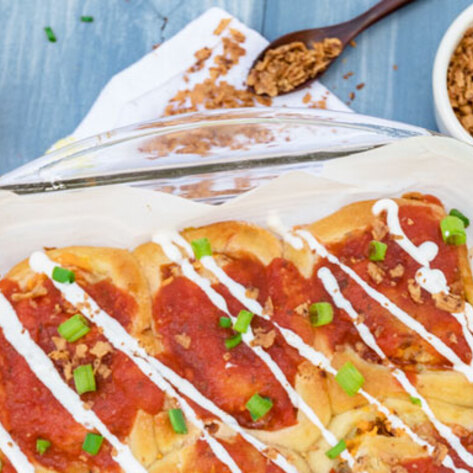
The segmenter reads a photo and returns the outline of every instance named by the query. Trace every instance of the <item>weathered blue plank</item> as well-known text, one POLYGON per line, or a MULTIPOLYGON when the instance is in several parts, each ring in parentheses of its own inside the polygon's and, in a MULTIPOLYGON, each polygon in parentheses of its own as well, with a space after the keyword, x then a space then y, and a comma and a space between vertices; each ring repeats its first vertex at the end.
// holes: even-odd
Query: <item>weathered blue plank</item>
MULTIPOLYGON (((373 0, 220 0, 0 0, 0 102, 0 172, 6 171, 39 155, 52 143, 72 130, 90 107, 98 93, 111 76, 135 61, 151 49, 152 45, 172 36, 188 22, 211 6, 221 6, 271 39, 292 30, 344 21, 373 4, 373 0), (58 43, 47 42, 43 28, 48 25, 52 26, 58 38, 58 43), (80 23, 80 15, 93 15, 95 20, 92 24, 80 23)), ((380 23, 361 36, 355 49, 349 48, 342 59, 325 75, 324 82, 345 101, 353 90, 357 95, 352 105, 356 111, 400 120, 433 128, 430 75, 434 53, 444 31, 457 14, 470 4, 470 0, 417 0, 414 4, 380 23), (346 80, 341 77, 350 70, 356 73, 346 80), (357 92, 355 85, 366 82, 365 88, 357 92), (398 71, 393 71, 393 64, 398 64, 398 71)))

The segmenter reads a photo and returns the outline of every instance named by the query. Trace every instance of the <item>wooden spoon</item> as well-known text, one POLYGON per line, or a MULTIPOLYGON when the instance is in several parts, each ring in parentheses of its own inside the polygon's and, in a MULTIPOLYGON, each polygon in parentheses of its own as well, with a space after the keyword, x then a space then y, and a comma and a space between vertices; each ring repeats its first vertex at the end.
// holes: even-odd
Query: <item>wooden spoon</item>
MULTIPOLYGON (((303 30, 287 34, 270 43, 260 54, 254 62, 250 70, 254 68, 258 61, 262 60, 268 50, 277 48, 277 47, 295 42, 303 42, 309 50, 314 42, 321 42, 326 38, 338 38, 342 44, 342 50, 360 33, 379 20, 414 0, 381 0, 369 10, 353 19, 346 22, 326 27, 303 30)), ((288 92, 281 92, 280 95, 298 90, 306 86, 317 78, 330 67, 330 63, 327 68, 316 76, 310 79, 288 92)), ((254 92, 254 90, 251 86, 249 89, 254 92)), ((335 58, 331 62, 334 62, 335 58)))

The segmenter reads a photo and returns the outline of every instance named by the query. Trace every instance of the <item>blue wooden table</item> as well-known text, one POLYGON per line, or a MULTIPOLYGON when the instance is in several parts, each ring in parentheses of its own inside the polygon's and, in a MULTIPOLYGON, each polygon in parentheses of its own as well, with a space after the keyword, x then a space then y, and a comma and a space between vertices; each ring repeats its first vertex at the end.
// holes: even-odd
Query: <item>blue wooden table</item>
MULTIPOLYGON (((0 0, 0 29, 2 36, 0 43, 0 173, 11 169, 40 155, 55 141, 71 132, 88 110, 99 92, 112 76, 147 53, 154 44, 162 42, 176 33, 188 22, 210 7, 216 5, 224 8, 271 40, 289 31, 345 21, 373 5, 374 0, 0 0), (48 43, 43 27, 52 26, 57 37, 57 43, 48 43), (81 15, 94 16, 93 23, 80 22, 81 15)), ((349 100, 350 91, 357 93, 351 106, 358 112, 398 120, 434 129, 431 84, 431 72, 434 55, 441 37, 454 18, 470 4, 472 0, 417 0, 410 5, 374 26, 358 38, 356 48, 348 48, 343 57, 323 78, 323 82, 344 100, 349 100), (356 90, 356 84, 366 83, 362 90, 356 90), (342 77, 350 72, 355 72, 348 80, 342 77)))

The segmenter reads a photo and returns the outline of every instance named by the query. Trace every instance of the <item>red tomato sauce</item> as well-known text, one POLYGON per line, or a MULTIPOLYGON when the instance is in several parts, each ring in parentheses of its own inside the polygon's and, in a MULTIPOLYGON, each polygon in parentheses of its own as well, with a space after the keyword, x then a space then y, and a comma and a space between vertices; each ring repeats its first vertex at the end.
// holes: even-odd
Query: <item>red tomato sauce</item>
MULTIPOLYGON (((414 278, 420 265, 411 257, 388 235, 383 240, 388 246, 385 259, 380 265, 386 273, 381 283, 375 285, 368 273, 369 256, 369 243, 373 238, 370 231, 366 231, 352 235, 344 241, 330 246, 329 250, 354 270, 366 281, 398 306, 417 320, 430 332, 436 335, 466 362, 470 362, 472 354, 463 335, 461 326, 448 312, 438 309, 429 293, 422 289, 422 303, 416 303, 410 296, 408 290, 408 281, 414 278), (403 277, 390 278, 387 273, 400 263, 404 269, 403 277)), ((438 367, 450 366, 449 362, 440 355, 416 333, 396 319, 390 312, 364 293, 362 289, 340 270, 332 265, 328 265, 335 274, 345 296, 350 300, 356 311, 362 314, 367 325, 376 335, 378 343, 388 356, 400 363, 409 364, 419 362, 438 367)), ((432 241, 438 245, 439 252, 431 267, 443 270, 449 285, 461 284, 458 266, 458 248, 443 243, 439 228, 439 220, 433 215, 431 210, 423 207, 405 205, 400 207, 399 212, 402 228, 416 246, 426 241, 432 241)))
MULTIPOLYGON (((143 410, 153 415, 158 413, 162 410, 164 395, 139 369, 126 355, 119 351, 114 350, 104 356, 102 362, 112 371, 107 378, 96 372, 97 391, 81 395, 81 399, 91 404, 94 411, 113 433, 122 440, 129 434, 138 411, 143 410)), ((58 337, 57 327, 76 312, 65 302, 60 293, 53 285, 51 281, 46 279, 43 283, 48 295, 35 299, 33 306, 28 299, 16 302, 11 300, 11 295, 20 289, 14 282, 4 280, 0 284, 0 289, 10 300, 16 311, 19 318, 36 343, 48 354, 57 349, 51 337, 58 337)), ((124 312, 126 307, 130 311, 135 310, 135 304, 130 296, 108 282, 95 285, 90 291, 98 305, 110 315, 123 323, 130 320, 134 312, 124 312)), ((86 344, 89 350, 95 346, 98 341, 107 341, 93 325, 89 333, 76 342, 66 344, 70 360, 74 359, 77 344, 86 344)), ((85 356, 73 362, 73 367, 94 362, 97 358, 88 352, 85 356)), ((64 378, 64 365, 62 360, 54 360, 55 366, 64 378)), ((67 383, 75 390, 74 382, 72 378, 67 383)))
MULTIPOLYGON (((241 438, 237 436, 233 442, 221 442, 230 455, 243 472, 262 473, 280 473, 282 470, 241 438)), ((189 459, 184 471, 191 473, 229 473, 230 469, 225 464, 218 460, 205 442, 199 440, 196 445, 194 454, 189 459)))
MULTIPOLYGON (((87 433, 86 429, 74 421, 70 413, 65 410, 42 383, 38 379, 25 361, 5 339, 0 331, 0 416, 1 422, 9 432, 22 451, 31 459, 44 466, 66 472, 75 466, 86 465, 91 469, 98 468, 102 471, 112 472, 119 471, 119 466, 112 460, 110 447, 105 441, 100 451, 96 456, 91 456, 82 451, 82 443, 87 433), (52 444, 45 454, 39 455, 36 451, 36 438, 48 439, 52 444)), ((14 471, 13 467, 5 465, 2 471, 14 471)))
MULTIPOLYGON (((269 294, 270 288, 268 275, 266 267, 260 262, 253 258, 247 257, 232 261, 223 268, 230 278, 241 284, 247 288, 256 289, 258 292, 257 300, 264 307, 269 294)), ((304 360, 297 351, 286 343, 279 331, 275 330, 276 337, 272 346, 267 349, 272 358, 278 365, 284 373, 289 382, 294 385, 296 375, 299 364, 304 360)), ((225 298, 231 313, 236 315, 241 310, 245 308, 238 300, 233 297, 225 286, 220 284, 215 287, 225 298)), ((269 322, 260 317, 255 316, 252 321, 252 326, 253 330, 262 329, 266 332, 273 330, 274 326, 269 322)))
MULTIPOLYGON (((311 324, 309 315, 298 313, 295 309, 302 303, 329 302, 333 304, 331 296, 326 292, 321 282, 317 277, 306 279, 299 273, 293 263, 280 259, 275 259, 268 267, 268 279, 269 291, 274 307, 274 319, 283 326, 290 329, 299 334, 306 343, 321 348, 328 345, 332 351, 345 344, 352 346, 361 341, 358 333, 353 323, 347 314, 333 305, 334 315, 333 321, 327 325, 314 328, 311 324)), ((365 356, 376 361, 376 356, 370 351, 366 351, 365 356)), ((314 269, 315 275, 318 268, 314 269)))
POLYGON ((295 424, 295 412, 289 399, 282 387, 264 363, 243 343, 228 351, 225 346, 225 339, 233 337, 233 330, 219 327, 219 318, 226 315, 217 309, 204 292, 191 281, 183 277, 178 277, 162 287, 155 297, 153 313, 157 331, 161 336, 164 350, 159 358, 176 372, 187 379, 205 396, 236 418, 243 427, 273 430, 295 424), (269 413, 255 423, 244 405, 256 393, 272 399, 273 406, 269 413), (190 338, 190 347, 186 348, 177 340, 183 335, 190 338))

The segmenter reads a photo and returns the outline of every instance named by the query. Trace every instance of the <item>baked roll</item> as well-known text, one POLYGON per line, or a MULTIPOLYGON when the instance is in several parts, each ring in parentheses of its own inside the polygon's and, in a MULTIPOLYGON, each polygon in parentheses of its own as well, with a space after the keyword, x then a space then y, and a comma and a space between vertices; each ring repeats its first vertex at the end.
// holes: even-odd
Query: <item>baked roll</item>
POLYGON ((113 445, 129 450, 144 472, 317 472, 473 472, 473 308, 473 284, 465 240, 465 217, 457 212, 449 216, 437 198, 414 193, 398 198, 354 203, 319 221, 286 229, 269 221, 268 229, 244 222, 226 221, 179 232, 157 231, 152 240, 131 252, 106 248, 71 248, 50 250, 18 265, 0 283, 0 290, 35 345, 50 359, 69 391, 79 391, 76 368, 90 364, 95 387, 81 394, 81 401, 103 423, 110 434, 95 455, 84 449, 83 437, 91 432, 58 400, 21 352, 6 321, 1 323, 6 335, 0 346, 0 422, 37 472, 133 471, 113 445), (62 323, 81 315, 76 330, 84 330, 78 339, 63 334, 62 323), (45 451, 38 450, 37 439, 50 442, 45 451), (64 271, 61 282, 53 275, 57 267, 64 271))

